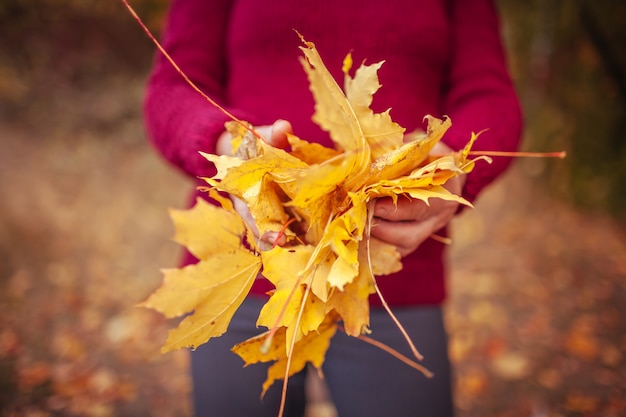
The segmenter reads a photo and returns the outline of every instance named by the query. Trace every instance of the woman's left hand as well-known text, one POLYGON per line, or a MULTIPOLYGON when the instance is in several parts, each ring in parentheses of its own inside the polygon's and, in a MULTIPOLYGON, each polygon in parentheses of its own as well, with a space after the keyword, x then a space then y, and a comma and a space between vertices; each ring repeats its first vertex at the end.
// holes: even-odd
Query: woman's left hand
MULTIPOLYGON (((399 197, 397 204, 393 203, 392 199, 387 197, 376 200, 371 231, 371 236, 396 246, 402 257, 406 256, 414 251, 427 239, 450 222, 457 211, 459 203, 438 198, 431 198, 428 205, 421 200, 399 197)), ((445 188, 457 195, 461 195, 466 175, 461 175, 446 181, 445 188)), ((430 153, 438 155, 448 154, 454 151, 443 143, 439 142, 430 153)))

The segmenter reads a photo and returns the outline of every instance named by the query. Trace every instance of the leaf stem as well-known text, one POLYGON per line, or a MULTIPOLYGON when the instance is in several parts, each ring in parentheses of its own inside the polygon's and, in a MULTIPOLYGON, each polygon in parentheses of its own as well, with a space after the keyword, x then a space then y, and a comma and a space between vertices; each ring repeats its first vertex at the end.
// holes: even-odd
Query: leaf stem
POLYGON ((368 265, 374 288, 383 306, 402 334, 407 342, 414 356, 419 360, 423 360, 423 355, 420 354, 410 337, 385 300, 377 284, 372 268, 370 244, 371 234, 371 222, 373 215, 373 206, 371 201, 368 205, 368 216, 365 233, 368 265))
POLYGON ((279 239, 283 236, 284 236, 286 230, 290 224, 297 220, 295 217, 294 217, 290 219, 281 227, 275 240, 272 248, 274 248, 279 245, 278 244, 279 239))
MULTIPOLYGON (((289 350, 287 354, 287 359, 285 375, 284 375, 281 395, 281 399, 278 417, 282 417, 284 412, 284 408, 286 403, 286 399, 288 382, 291 364, 294 350, 299 327, 300 327, 301 318, 302 318, 308 297, 311 290, 310 280, 306 286, 305 292, 301 303, 292 337, 290 342, 289 350)), ((300 283, 295 283, 297 287, 300 283)))
POLYGON ((250 126, 239 119, 219 104, 200 89, 182 70, 154 36, 128 2, 128 0, 121 0, 126 7, 137 22, 157 48, 164 56, 181 76, 188 85, 212 105, 215 107, 228 117, 245 128, 260 140, 267 142, 260 133, 250 126))
POLYGON ((419 360, 423 360, 424 357, 419 352, 408 334, 405 329, 390 308, 383 296, 374 277, 373 284, 377 294, 383 306, 402 334, 407 342, 411 350, 415 357, 419 360))
MULTIPOLYGON (((363 335, 359 335, 357 338, 367 343, 379 348, 395 357, 404 363, 423 373, 426 377, 430 378, 434 376, 432 372, 420 364, 410 359, 401 353, 385 344, 367 336, 363 335)), ((338 328, 345 333, 345 330, 342 326, 338 325, 338 328)))
POLYGON ((434 233, 429 236, 429 237, 438 242, 448 245, 452 244, 452 239, 447 237, 441 236, 437 234, 434 233))
POLYGON ((550 158, 558 158, 563 159, 567 156, 567 151, 541 153, 543 152, 517 152, 495 151, 470 151, 468 155, 492 156, 515 157, 527 157, 550 158))

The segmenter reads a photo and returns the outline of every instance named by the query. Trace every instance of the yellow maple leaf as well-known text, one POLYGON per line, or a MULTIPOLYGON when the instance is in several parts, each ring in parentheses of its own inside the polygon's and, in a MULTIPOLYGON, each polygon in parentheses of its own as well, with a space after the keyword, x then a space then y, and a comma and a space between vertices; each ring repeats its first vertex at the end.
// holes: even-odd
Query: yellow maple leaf
POLYGON ((315 111, 313 119, 323 130, 327 131, 339 150, 349 153, 354 150, 362 160, 369 161, 369 147, 366 141, 354 110, 343 92, 324 64, 314 44, 306 41, 301 37, 304 44, 301 48, 305 56, 301 61, 310 83, 310 88, 315 100, 315 111))
POLYGON ((291 148, 290 154, 309 165, 320 164, 341 154, 338 150, 332 148, 328 148, 320 144, 303 140, 294 135, 288 135, 288 141, 291 148))
POLYGON ((374 285, 374 279, 368 266, 368 246, 362 246, 358 249, 359 255, 359 270, 356 276, 342 288, 334 288, 327 303, 328 309, 332 309, 337 312, 342 319, 346 334, 357 337, 361 334, 369 332, 369 296, 375 292, 374 285))
POLYGON ((189 250, 197 259, 206 259, 213 254, 227 251, 240 246, 241 238, 247 230, 240 217, 233 211, 223 210, 206 202, 202 199, 198 198, 194 207, 188 210, 170 210, 170 216, 174 224, 175 230, 174 240, 189 250), (219 241, 214 238, 214 227, 217 223, 226 232, 219 241))
POLYGON ((428 115, 424 118, 428 121, 428 125, 426 134, 418 140, 411 141, 378 157, 370 166, 367 182, 371 183, 387 179, 394 179, 407 174, 417 168, 425 161, 435 144, 440 140, 451 125, 450 118, 445 118, 441 120, 428 115))
POLYGON ((289 343, 284 327, 279 329, 274 336, 274 342, 266 352, 263 348, 269 333, 264 333, 234 346, 232 350, 244 360, 246 366, 252 364, 262 362, 275 362, 268 368, 268 376, 262 387, 262 396, 266 393, 267 389, 277 380, 293 375, 303 369, 308 362, 320 370, 324 361, 325 355, 337 328, 337 318, 333 315, 328 315, 324 321, 319 326, 317 330, 308 334, 295 343, 292 353, 289 357, 284 347, 289 343))
POLYGON ((370 107, 373 100, 373 96, 381 86, 377 74, 384 61, 369 65, 362 64, 356 71, 354 78, 350 77, 349 72, 352 60, 349 54, 344 61, 343 70, 345 79, 344 84, 345 95, 354 111, 364 135, 371 149, 371 158, 377 158, 402 146, 405 129, 391 120, 390 109, 380 114, 375 114, 370 107))
POLYGON ((257 325, 273 329, 281 326, 287 328, 287 341, 298 340, 311 331, 316 330, 323 321, 326 315, 324 303, 314 294, 307 294, 306 286, 310 286, 312 276, 305 276, 303 272, 314 250, 312 246, 298 246, 287 248, 277 247, 262 253, 262 257, 264 268, 263 275, 274 284, 276 288, 268 301, 263 307, 259 315, 257 325))
POLYGON ((187 347, 196 347, 206 342, 212 337, 220 336, 226 331, 232 317, 247 295, 262 266, 260 258, 248 249, 242 246, 242 238, 247 232, 242 219, 229 210, 221 209, 199 199, 193 209, 181 211, 170 211, 176 227, 175 239, 188 247, 200 261, 196 264, 177 269, 164 270, 164 280, 162 286, 140 305, 154 309, 169 317, 177 317, 193 311, 191 315, 185 318, 176 329, 171 330, 162 351, 167 351, 187 347), (215 225, 220 225, 218 232, 222 239, 216 239, 215 225))
POLYGON ((401 258, 395 246, 387 243, 375 238, 369 237, 367 245, 369 249, 370 258, 369 260, 371 264, 373 274, 376 276, 382 276, 391 274, 400 271, 402 268, 401 258))
POLYGON ((222 335, 226 330, 234 314, 246 297, 260 269, 261 265, 259 258, 243 250, 229 255, 216 255, 205 261, 166 273, 164 286, 154 294, 154 298, 148 299, 143 305, 159 310, 159 306, 164 304, 171 305, 179 304, 184 305, 186 299, 190 300, 189 305, 194 304, 192 314, 184 319, 177 328, 170 331, 162 351, 168 351, 188 347, 194 348, 207 342, 210 338, 222 335), (217 270, 221 270, 220 274, 215 274, 217 270), (159 296, 164 293, 168 295, 164 297, 159 296))

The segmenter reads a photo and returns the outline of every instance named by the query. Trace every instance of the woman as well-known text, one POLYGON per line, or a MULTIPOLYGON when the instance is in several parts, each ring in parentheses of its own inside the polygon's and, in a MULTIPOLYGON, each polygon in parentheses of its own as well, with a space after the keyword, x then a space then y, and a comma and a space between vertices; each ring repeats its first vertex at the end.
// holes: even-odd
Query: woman
MULTIPOLYGON (((292 131, 305 140, 333 146, 326 133, 312 122, 313 101, 305 74, 298 60, 300 41, 294 29, 315 44, 328 68, 338 80, 342 79, 341 62, 350 51, 356 63, 386 61, 379 73, 382 88, 376 93, 372 107, 377 113, 391 107, 391 117, 409 132, 421 127, 424 115, 449 116, 453 123, 436 152, 441 153, 463 148, 473 132, 485 130, 473 148, 477 150, 513 151, 517 148, 521 129, 520 107, 507 69, 495 6, 491 0, 402 0, 383 2, 363 0, 320 0, 313 3, 286 0, 173 0, 163 38, 164 47, 193 82, 240 119, 253 123, 274 146, 284 146, 286 133, 292 131)), ((445 227, 458 211, 456 203, 432 200, 430 205, 400 198, 398 208, 383 198, 376 203, 373 236, 397 246, 403 257, 403 271, 377 279, 381 291, 425 358, 423 364, 436 374, 430 380, 381 350, 344 335, 334 336, 322 371, 340 416, 451 416, 453 411, 446 335, 441 311, 446 295, 443 243, 428 238, 434 233, 445 236, 445 227)), ((191 354, 195 408, 197 416, 276 416, 281 388, 275 385, 260 401, 259 396, 266 369, 260 364, 245 368, 230 347, 260 332, 254 325, 271 283, 259 278, 224 336, 210 341, 191 354)), ((229 153, 229 136, 223 131, 227 117, 192 90, 164 58, 158 56, 150 79, 145 104, 146 127, 150 138, 162 155, 193 178, 212 175, 214 169, 198 152, 229 153)), ((479 164, 472 173, 448 183, 447 188, 471 201, 506 168, 510 160, 498 157, 491 165, 479 164)), ((376 297, 372 297, 371 326, 374 338, 406 354, 406 343, 376 297)), ((286 415, 302 416, 304 407, 304 374, 290 378, 286 415)), ((263 237, 271 243, 275 234, 263 237)), ((196 261, 188 254, 185 263, 196 261)))

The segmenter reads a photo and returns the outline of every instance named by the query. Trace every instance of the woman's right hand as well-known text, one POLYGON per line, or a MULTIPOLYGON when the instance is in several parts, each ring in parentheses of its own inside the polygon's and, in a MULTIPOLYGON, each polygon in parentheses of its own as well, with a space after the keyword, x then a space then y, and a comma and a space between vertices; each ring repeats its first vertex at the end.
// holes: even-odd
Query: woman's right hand
MULTIPOLYGON (((278 120, 271 125, 265 125, 254 128, 264 139, 269 144, 277 148, 284 149, 288 146, 288 142, 287 135, 292 133, 292 127, 290 122, 283 120, 278 120)), ((231 195, 230 197, 233 202, 235 209, 254 232, 255 237, 259 238, 259 233, 254 220, 245 202, 231 195)), ((283 245, 286 241, 285 237, 280 235, 278 231, 265 233, 260 238, 260 245, 262 250, 270 248, 275 245, 283 245)), ((225 131, 219 138, 216 145, 216 151, 218 155, 232 155, 232 135, 225 131)))

